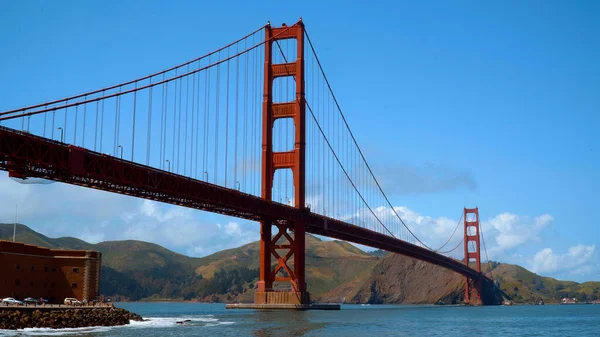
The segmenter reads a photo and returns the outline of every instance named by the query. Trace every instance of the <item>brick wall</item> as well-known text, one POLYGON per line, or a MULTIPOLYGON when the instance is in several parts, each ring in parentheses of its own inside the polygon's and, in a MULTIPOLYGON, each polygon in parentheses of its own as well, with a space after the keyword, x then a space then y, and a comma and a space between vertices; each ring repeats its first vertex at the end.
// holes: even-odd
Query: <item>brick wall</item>
POLYGON ((61 303, 67 297, 72 297, 82 300, 94 300, 99 294, 99 273, 101 262, 101 253, 94 251, 55 250, 19 243, 0 240, 0 292, 0 297, 12 297, 22 300, 26 297, 32 297, 36 298, 43 297, 53 303, 61 303))

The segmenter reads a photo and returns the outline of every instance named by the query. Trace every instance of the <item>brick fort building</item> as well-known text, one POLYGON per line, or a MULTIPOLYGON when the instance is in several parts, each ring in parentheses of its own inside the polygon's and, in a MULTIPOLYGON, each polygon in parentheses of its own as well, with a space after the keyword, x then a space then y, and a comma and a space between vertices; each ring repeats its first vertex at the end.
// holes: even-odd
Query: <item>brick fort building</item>
POLYGON ((96 300, 99 295, 99 290, 101 263, 101 253, 96 251, 51 249, 15 242, 0 240, 0 298, 11 297, 21 300, 28 297, 48 299, 50 303, 62 303, 65 297, 76 298, 80 300, 96 300))

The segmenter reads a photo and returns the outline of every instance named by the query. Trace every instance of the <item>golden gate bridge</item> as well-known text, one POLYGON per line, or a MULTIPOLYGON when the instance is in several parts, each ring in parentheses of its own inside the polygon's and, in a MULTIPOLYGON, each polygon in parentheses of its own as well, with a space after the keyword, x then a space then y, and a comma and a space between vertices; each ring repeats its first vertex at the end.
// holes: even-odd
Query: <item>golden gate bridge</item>
POLYGON ((260 222, 260 277, 254 303, 261 305, 290 305, 303 309, 311 303, 305 278, 305 232, 377 248, 419 259, 450 269, 465 276, 465 303, 491 305, 493 282, 481 272, 479 209, 464 209, 463 238, 455 247, 442 251, 452 237, 440 248, 434 249, 418 238, 402 219, 377 180, 348 124, 304 25, 301 20, 290 26, 273 27, 268 24, 225 46, 188 62, 127 82, 53 101, 0 112, 0 169, 8 171, 11 177, 23 179, 35 177, 118 193, 260 222), (450 257, 461 245, 465 248, 463 261, 450 257))

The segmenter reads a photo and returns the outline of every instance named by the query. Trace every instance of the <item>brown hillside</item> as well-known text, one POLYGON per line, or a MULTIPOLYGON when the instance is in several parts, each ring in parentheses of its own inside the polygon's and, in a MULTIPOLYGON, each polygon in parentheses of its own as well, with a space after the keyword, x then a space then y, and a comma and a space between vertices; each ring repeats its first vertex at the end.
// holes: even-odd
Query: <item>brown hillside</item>
POLYGON ((349 282, 342 284, 323 296, 322 301, 339 301, 345 297, 348 303, 396 304, 401 303, 411 304, 426 303, 435 303, 440 300, 448 303, 457 302, 464 293, 464 279, 459 275, 451 271, 425 262, 395 254, 391 254, 384 258, 368 273, 364 273, 349 282))

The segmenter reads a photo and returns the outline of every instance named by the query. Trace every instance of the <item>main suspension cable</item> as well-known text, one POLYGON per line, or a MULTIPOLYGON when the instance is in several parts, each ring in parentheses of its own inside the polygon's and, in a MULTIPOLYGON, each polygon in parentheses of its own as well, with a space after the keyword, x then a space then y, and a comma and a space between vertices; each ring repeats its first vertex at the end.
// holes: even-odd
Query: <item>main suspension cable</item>
POLYGON ((455 234, 460 225, 460 223, 463 217, 463 212, 461 212, 461 216, 457 223, 457 225, 454 230, 450 237, 448 239, 442 246, 435 250, 435 252, 438 252, 448 244, 451 240, 455 234))
POLYGON ((266 24, 241 38, 231 43, 216 50, 196 58, 192 60, 156 73, 151 74, 140 78, 104 88, 62 99, 26 107, 11 110, 0 113, 0 116, 29 110, 41 107, 45 105, 51 105, 67 101, 72 100, 106 91, 114 89, 131 84, 152 78, 153 77, 164 74, 208 57, 232 46, 246 39, 264 29, 269 24, 266 24))
POLYGON ((437 253, 442 254, 448 254, 454 251, 459 247, 460 247, 461 243, 462 245, 464 241, 464 237, 455 247, 449 250, 445 251, 437 251, 437 253))
MULTIPOLYGON (((217 67, 221 64, 256 49, 262 45, 276 39, 279 35, 284 34, 291 28, 289 26, 269 39, 258 43, 224 59, 220 59, 216 62, 195 70, 190 71, 170 78, 123 91, 121 88, 127 84, 140 82, 138 81, 132 81, 119 85, 104 89, 97 90, 89 93, 76 96, 78 98, 90 95, 110 89, 119 88, 119 92, 99 97, 92 98, 58 107, 52 107, 11 116, 3 116, 17 112, 21 112, 38 107, 54 104, 60 102, 67 101, 75 98, 64 99, 52 102, 42 104, 31 107, 18 109, 4 112, 0 112, 0 121, 8 120, 59 110, 90 103, 102 100, 125 95, 146 89, 183 78, 208 69, 213 67, 217 67)), ((216 54, 216 51, 206 55, 216 54)), ((223 50, 225 47, 218 50, 223 50)), ((264 25, 261 29, 265 27, 264 25)))
MULTIPOLYGON (((394 234, 386 227, 372 209, 354 183, 350 176, 346 170, 343 166, 338 156, 335 152, 330 142, 321 126, 318 121, 309 103, 305 101, 306 106, 309 110, 319 130, 331 152, 346 176, 359 196, 360 198, 375 218, 381 225, 392 237, 396 238, 394 234)), ((275 40, 279 50, 282 55, 285 62, 285 66, 287 71, 287 65, 288 61, 278 41, 275 40)), ((296 101, 301 104, 296 97, 296 101)), ((314 54, 314 48, 313 51, 314 54)))
MULTIPOLYGON (((481 226, 481 221, 479 226, 481 233, 481 236, 480 234, 483 244, 484 250, 486 257, 486 261, 487 261, 490 274, 490 278, 493 280, 492 268, 491 265, 487 252, 487 250, 485 242, 485 237, 483 231, 483 226, 481 226)), ((479 218, 479 215, 478 216, 479 218)))

